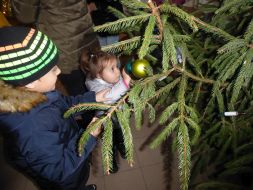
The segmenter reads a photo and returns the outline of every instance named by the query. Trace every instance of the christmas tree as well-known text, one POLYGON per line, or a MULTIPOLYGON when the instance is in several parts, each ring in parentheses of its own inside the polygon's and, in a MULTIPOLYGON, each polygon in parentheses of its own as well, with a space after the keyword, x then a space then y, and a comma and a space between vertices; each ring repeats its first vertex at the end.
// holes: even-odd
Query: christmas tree
MULTIPOLYGON (((136 129, 141 129, 144 110, 149 114, 150 123, 158 119, 162 128, 161 132, 149 146, 154 149, 173 134, 173 147, 178 154, 181 189, 185 190, 190 188, 203 189, 251 189, 253 185, 247 178, 252 178, 252 172, 253 154, 249 151, 253 149, 252 133, 253 93, 252 77, 253 73, 253 21, 252 16, 253 0, 222 0, 212 1, 203 5, 199 3, 197 11, 189 13, 167 1, 157 7, 151 0, 146 3, 135 0, 120 0, 127 10, 128 15, 112 8, 108 8, 119 20, 94 27, 97 32, 124 33, 128 34, 128 39, 103 47, 102 50, 120 55, 127 54, 149 62, 151 66, 146 67, 144 78, 134 80, 131 88, 117 103, 110 105, 96 103, 92 104, 88 103, 77 105, 66 112, 65 118, 71 114, 85 110, 108 110, 104 116, 91 123, 80 139, 78 149, 82 155, 82 148, 88 138, 89 132, 101 125, 104 126, 102 150, 104 170, 107 174, 112 166, 112 116, 116 114, 122 127, 127 154, 127 160, 132 166, 133 160, 133 142, 131 133, 130 118, 134 116, 136 129), (205 174, 205 180, 199 180, 199 176, 205 174)), ((137 68, 132 68, 139 74, 137 68)))

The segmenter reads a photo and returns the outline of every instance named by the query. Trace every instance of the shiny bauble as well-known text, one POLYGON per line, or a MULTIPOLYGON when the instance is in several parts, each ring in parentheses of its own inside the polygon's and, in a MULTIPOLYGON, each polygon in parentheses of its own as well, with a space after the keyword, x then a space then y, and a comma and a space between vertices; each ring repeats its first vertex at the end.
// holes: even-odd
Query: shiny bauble
POLYGON ((127 62, 124 68, 126 73, 130 75, 132 74, 132 61, 131 60, 127 62))
POLYGON ((148 71, 151 66, 150 65, 148 61, 144 59, 137 59, 139 60, 135 60, 132 64, 132 66, 131 70, 133 75, 137 78, 143 78, 148 76, 148 71))

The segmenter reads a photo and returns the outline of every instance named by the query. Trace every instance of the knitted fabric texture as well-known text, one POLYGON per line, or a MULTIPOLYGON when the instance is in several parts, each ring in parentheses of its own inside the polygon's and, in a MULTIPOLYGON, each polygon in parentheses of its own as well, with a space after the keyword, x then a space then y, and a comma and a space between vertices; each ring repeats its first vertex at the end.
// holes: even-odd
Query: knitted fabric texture
POLYGON ((0 28, 0 79, 10 84, 17 86, 23 86, 40 78, 44 75, 49 71, 57 64, 58 56, 58 51, 56 47, 52 41, 45 35, 39 31, 31 28, 11 26, 7 27, 0 28))

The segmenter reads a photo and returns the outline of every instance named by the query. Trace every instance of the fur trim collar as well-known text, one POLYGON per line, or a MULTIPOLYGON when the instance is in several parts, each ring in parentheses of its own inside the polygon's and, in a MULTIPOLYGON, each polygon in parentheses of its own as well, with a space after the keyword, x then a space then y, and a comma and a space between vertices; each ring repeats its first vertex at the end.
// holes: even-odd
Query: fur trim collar
POLYGON ((20 87, 13 87, 4 83, 4 82, 0 80, 0 112, 25 112, 30 110, 37 105, 47 100, 46 96, 40 93, 36 92, 32 92, 20 87))

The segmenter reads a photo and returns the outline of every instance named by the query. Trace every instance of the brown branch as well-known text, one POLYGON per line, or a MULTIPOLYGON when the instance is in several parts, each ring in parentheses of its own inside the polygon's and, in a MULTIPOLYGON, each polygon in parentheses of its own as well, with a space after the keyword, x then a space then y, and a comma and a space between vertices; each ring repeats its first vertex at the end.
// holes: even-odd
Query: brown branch
POLYGON ((116 111, 117 110, 119 106, 125 102, 129 95, 129 93, 128 93, 124 95, 123 98, 120 99, 120 101, 118 101, 116 105, 112 106, 112 107, 107 114, 107 115, 110 119, 111 117, 115 110, 116 111))
POLYGON ((164 32, 163 26, 160 15, 159 10, 159 8, 155 6, 152 0, 148 0, 148 4, 152 11, 152 13, 156 18, 158 24, 158 28, 160 33, 160 39, 162 39, 163 35, 163 30, 164 32))
MULTIPOLYGON (((208 27, 208 24, 207 24, 199 19, 193 16, 192 17, 193 20, 201 25, 204 25, 202 26, 208 27)), ((215 31, 219 31, 220 29, 213 26, 215 31)))
POLYGON ((180 67, 176 65, 174 65, 175 70, 181 73, 183 73, 187 76, 193 79, 194 80, 199 81, 210 84, 214 84, 215 82, 215 81, 211 79, 203 78, 197 76, 191 73, 180 67))

